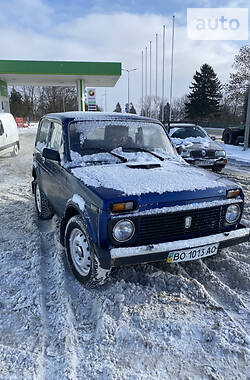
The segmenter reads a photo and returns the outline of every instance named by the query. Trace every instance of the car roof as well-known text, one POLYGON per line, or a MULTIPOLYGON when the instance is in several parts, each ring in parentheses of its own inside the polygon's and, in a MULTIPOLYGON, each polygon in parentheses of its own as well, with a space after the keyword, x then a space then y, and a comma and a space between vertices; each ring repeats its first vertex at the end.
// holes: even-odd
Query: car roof
POLYGON ((199 126, 199 125, 192 123, 171 123, 170 126, 170 128, 177 128, 181 127, 179 128, 188 127, 194 127, 199 126))
POLYGON ((124 121, 139 121, 152 122, 160 124, 159 120, 142 116, 134 115, 136 114, 120 113, 114 112, 110 113, 104 112, 92 112, 72 111, 74 112, 51 113, 44 115, 43 118, 47 117, 49 118, 58 119, 66 123, 73 121, 85 121, 89 120, 98 121, 107 121, 105 120, 111 121, 115 120, 124 121))

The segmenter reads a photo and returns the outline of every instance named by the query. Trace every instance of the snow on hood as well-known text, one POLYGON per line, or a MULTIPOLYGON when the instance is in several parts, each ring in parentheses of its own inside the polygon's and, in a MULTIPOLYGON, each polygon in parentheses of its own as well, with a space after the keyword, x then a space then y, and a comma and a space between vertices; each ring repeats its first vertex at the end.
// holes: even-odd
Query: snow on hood
POLYGON ((176 138, 171 138, 171 142, 172 141, 174 145, 181 145, 189 147, 195 144, 202 144, 202 145, 205 149, 206 147, 208 148, 213 141, 209 138, 195 137, 189 137, 184 139, 176 138))
MULTIPOLYGON (((148 169, 129 168, 126 164, 104 165, 73 168, 72 171, 73 175, 83 181, 87 186, 100 187, 117 190, 127 195, 139 195, 147 193, 157 193, 162 194, 165 192, 173 192, 203 190, 209 188, 215 188, 219 186, 226 188, 226 184, 222 181, 218 182, 219 177, 202 169, 198 169, 182 163, 171 161, 160 162, 160 168, 148 169)), ((156 161, 151 162, 155 164, 156 161)))
MULTIPOLYGON (((112 156, 112 153, 115 153, 127 159, 130 164, 138 163, 142 164, 159 163, 159 158, 154 157, 150 153, 142 152, 129 152, 123 151, 121 147, 117 148, 112 150, 111 153, 107 152, 91 154, 92 155, 86 155, 82 156, 78 153, 71 150, 70 153, 72 161, 62 162, 63 167, 68 168, 79 166, 85 166, 92 165, 98 162, 98 163, 102 162, 106 164, 110 163, 111 164, 121 163, 121 160, 117 157, 112 156)), ((161 149, 154 149, 154 153, 166 159, 170 159, 184 163, 186 162, 178 155, 171 155, 161 149)))

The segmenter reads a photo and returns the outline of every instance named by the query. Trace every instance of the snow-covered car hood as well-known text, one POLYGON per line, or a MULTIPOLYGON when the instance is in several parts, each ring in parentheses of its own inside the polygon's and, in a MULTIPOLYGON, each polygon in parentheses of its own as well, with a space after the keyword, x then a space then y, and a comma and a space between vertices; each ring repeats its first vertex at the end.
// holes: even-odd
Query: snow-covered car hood
POLYGON ((196 168, 184 163, 171 160, 160 161, 152 160, 151 165, 149 161, 146 162, 147 168, 143 168, 143 163, 135 163, 131 162, 118 164, 87 166, 74 168, 70 169, 73 175, 80 180, 86 185, 93 188, 102 197, 109 198, 108 193, 119 196, 124 195, 128 196, 135 195, 140 196, 152 193, 162 194, 167 193, 172 193, 175 198, 178 198, 176 194, 182 192, 195 192, 192 199, 199 198, 198 194, 199 190, 208 197, 220 194, 225 194, 227 188, 235 188, 236 185, 231 182, 205 170, 196 168), (209 189, 213 191, 208 192, 209 189))
POLYGON ((199 137, 195 138, 189 138, 183 139, 175 138, 171 138, 172 143, 176 146, 181 145, 182 145, 185 150, 192 150, 192 151, 196 150, 200 150, 204 149, 209 150, 222 150, 222 147, 209 138, 204 138, 199 137))

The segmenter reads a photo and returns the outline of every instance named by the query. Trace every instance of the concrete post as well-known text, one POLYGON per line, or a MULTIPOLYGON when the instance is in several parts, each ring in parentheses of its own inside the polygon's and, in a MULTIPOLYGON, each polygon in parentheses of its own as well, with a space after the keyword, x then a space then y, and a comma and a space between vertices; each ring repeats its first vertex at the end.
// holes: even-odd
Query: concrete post
POLYGON ((83 80, 77 80, 77 93, 78 107, 78 111, 85 111, 85 84, 83 80))
POLYGON ((244 142, 244 147, 243 149, 244 151, 248 149, 249 142, 250 124, 250 87, 249 85, 248 96, 248 100, 247 113, 245 129, 244 142))
POLYGON ((6 81, 0 80, 0 112, 10 112, 10 107, 9 103, 8 94, 7 83, 5 82, 6 81))

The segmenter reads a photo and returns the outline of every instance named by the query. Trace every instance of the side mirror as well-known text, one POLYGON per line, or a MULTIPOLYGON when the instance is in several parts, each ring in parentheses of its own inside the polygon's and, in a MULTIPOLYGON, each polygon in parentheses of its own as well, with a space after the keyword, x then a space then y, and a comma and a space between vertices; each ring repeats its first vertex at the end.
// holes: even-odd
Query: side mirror
POLYGON ((183 151, 183 149, 182 145, 178 145, 177 147, 176 145, 176 150, 179 155, 181 155, 183 151))
POLYGON ((59 162, 61 161, 59 152, 52 149, 46 148, 44 148, 43 151, 42 155, 44 158, 59 162))

